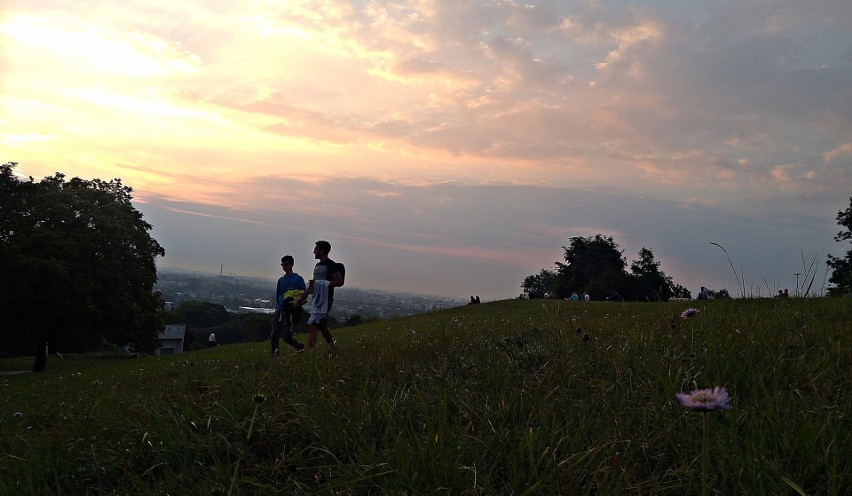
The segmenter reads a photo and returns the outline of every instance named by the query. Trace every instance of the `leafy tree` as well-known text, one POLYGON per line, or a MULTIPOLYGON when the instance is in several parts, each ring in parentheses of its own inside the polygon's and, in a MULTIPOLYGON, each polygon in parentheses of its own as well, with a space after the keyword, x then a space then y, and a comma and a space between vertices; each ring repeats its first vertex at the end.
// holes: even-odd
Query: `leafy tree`
POLYGON ((107 181, 73 178, 69 182, 61 172, 37 182, 32 179, 22 180, 13 173, 17 163, 0 165, 0 270, 4 275, 0 290, 0 346, 13 353, 36 353, 34 371, 44 371, 48 342, 52 350, 81 351, 104 342, 130 347, 141 352, 154 351, 159 345, 158 335, 163 329, 161 317, 163 301, 153 288, 157 280, 155 258, 164 255, 164 249, 148 234, 152 227, 132 205, 131 188, 123 185, 120 179, 107 181))
POLYGON ((621 292, 629 287, 629 277, 625 270, 627 262, 618 246, 611 237, 598 234, 593 237, 572 237, 568 246, 563 246, 565 263, 556 262, 557 270, 556 296, 565 297, 573 291, 587 291, 593 299, 602 299, 611 296, 613 292, 621 292))
MULTIPOLYGON (((827 263, 832 269, 832 274, 828 281, 835 285, 827 291, 829 295, 843 295, 852 292, 852 248, 846 252, 845 258, 840 258, 829 255, 827 263)), ((836 217, 837 222, 842 228, 835 237, 835 241, 840 242, 848 240, 852 240, 852 197, 850 197, 850 206, 845 210, 839 211, 836 217)))
POLYGON ((528 294, 530 298, 544 298, 549 295, 555 295, 556 291, 557 274, 550 270, 542 269, 540 273, 527 276, 520 287, 528 294))
POLYGON ((689 290, 677 284, 660 269, 660 265, 649 248, 643 247, 639 254, 639 259, 631 263, 631 274, 626 271, 627 262, 618 246, 611 237, 598 234, 590 237, 572 237, 568 246, 564 246, 564 263, 556 261, 556 270, 541 269, 541 273, 527 276, 521 286, 531 297, 542 297, 548 295, 563 298, 574 292, 588 292, 592 299, 619 299, 666 301, 679 294, 687 298, 691 296, 689 290))
POLYGON ((635 261, 631 264, 631 273, 634 282, 630 299, 634 299, 648 301, 667 301, 675 295, 675 285, 670 277, 665 274, 660 268, 660 262, 656 261, 651 250, 644 246, 639 253, 639 259, 635 261))
POLYGON ((190 328, 212 328, 227 323, 231 318, 231 316, 223 305, 215 303, 192 300, 182 303, 175 309, 166 314, 170 322, 179 322, 187 324, 190 328))
POLYGON ((692 298, 691 291, 687 288, 679 284, 674 284, 673 290, 675 297, 682 298, 692 298))
POLYGON ((730 299, 731 297, 729 291, 725 288, 718 290, 713 290, 708 288, 708 292, 711 299, 730 299))

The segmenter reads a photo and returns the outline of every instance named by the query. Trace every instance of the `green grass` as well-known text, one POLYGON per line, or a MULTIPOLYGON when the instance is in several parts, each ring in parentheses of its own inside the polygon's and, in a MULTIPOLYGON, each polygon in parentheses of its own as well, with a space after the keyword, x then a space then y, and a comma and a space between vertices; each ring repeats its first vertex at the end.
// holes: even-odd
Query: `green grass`
POLYGON ((788 494, 843 495, 852 492, 851 459, 852 301, 845 299, 790 299, 693 301, 700 312, 694 319, 680 319, 683 303, 655 304, 577 303, 541 300, 496 302, 337 330, 339 348, 330 354, 322 341, 314 352, 269 358, 267 342, 238 345, 166 357, 88 360, 50 357, 46 373, 0 377, 0 494, 701 494, 702 415, 683 408, 674 393, 718 385, 728 387, 734 409, 707 413, 709 465, 706 484, 714 494, 788 494))

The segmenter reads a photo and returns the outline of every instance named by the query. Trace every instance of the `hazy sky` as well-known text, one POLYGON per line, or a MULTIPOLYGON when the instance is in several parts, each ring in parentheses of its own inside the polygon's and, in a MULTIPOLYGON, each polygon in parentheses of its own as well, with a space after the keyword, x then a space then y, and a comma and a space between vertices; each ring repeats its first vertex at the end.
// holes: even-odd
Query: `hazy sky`
POLYGON ((852 3, 846 0, 626 1, 522 1, 418 0, 389 2, 360 0, 248 1, 121 0, 115 1, 4 0, 0 17, 0 161, 19 161, 18 172, 38 178, 59 171, 70 177, 123 179, 167 253, 158 266, 276 278, 282 254, 294 254, 298 273, 311 274, 313 241, 326 238, 333 244, 332 257, 347 264, 347 286, 490 299, 518 296, 523 277, 554 266, 571 236, 611 235, 632 261, 644 245, 652 249, 667 274, 696 293, 699 285, 736 291, 737 284, 725 254, 710 242, 723 244, 753 291, 796 286, 796 273, 817 256, 817 286, 823 286, 826 253, 840 254, 835 216, 852 197, 852 3))

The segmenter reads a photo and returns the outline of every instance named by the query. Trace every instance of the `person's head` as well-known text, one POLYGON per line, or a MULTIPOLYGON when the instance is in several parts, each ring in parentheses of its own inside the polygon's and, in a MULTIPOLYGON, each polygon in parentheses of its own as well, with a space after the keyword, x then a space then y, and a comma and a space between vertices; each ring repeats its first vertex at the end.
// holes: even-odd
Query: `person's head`
POLYGON ((320 240, 316 241, 314 251, 315 258, 322 260, 325 257, 327 257, 331 250, 331 245, 328 241, 320 240))
POLYGON ((294 263, 294 258, 290 255, 286 255, 281 258, 281 264, 282 268, 286 271, 288 270, 292 270, 294 263))

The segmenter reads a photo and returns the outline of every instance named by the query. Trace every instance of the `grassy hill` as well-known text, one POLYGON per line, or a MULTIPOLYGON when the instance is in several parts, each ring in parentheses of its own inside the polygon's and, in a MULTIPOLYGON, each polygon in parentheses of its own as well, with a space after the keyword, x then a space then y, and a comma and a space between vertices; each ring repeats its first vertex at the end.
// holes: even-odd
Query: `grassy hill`
POLYGON ((673 303, 578 303, 536 300, 489 303, 337 330, 338 348, 330 353, 322 341, 313 352, 269 358, 267 343, 228 346, 166 357, 74 360, 50 356, 47 373, 0 377, 0 494, 678 494, 791 494, 842 495, 851 492, 850 442, 852 402, 852 299, 790 299, 673 303), (680 406, 674 394, 714 386, 727 387, 733 409, 700 413, 680 406), (690 319, 680 317, 689 305, 700 311, 690 319))

